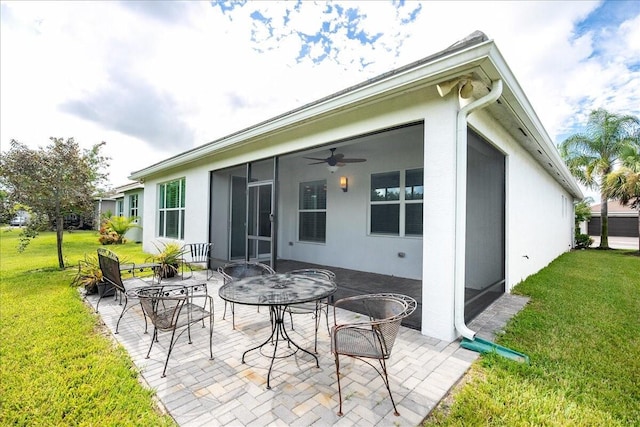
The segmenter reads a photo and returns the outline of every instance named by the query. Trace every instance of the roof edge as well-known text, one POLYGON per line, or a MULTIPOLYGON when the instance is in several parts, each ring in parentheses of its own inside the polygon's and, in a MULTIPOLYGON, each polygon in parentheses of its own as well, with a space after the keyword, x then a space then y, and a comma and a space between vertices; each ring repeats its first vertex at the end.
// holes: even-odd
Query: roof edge
MULTIPOLYGON (((433 54, 354 85, 273 117, 204 144, 185 151, 142 169, 132 172, 128 178, 135 181, 143 180, 147 176, 152 175, 165 169, 177 167, 200 159, 203 155, 207 155, 216 150, 221 143, 234 140, 241 136, 255 131, 277 122, 297 115, 328 102, 368 87, 374 86, 391 78, 420 68, 440 60, 492 41, 482 31, 475 31, 466 37, 458 41, 446 48, 433 54)), ((284 122, 281 127, 287 126, 284 122)))

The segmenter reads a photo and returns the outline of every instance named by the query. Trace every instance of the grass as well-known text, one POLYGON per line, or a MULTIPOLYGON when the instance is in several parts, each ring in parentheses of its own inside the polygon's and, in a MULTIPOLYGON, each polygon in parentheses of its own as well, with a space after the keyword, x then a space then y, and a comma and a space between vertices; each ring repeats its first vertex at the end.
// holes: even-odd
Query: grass
POLYGON ((529 425, 544 426, 640 426, 640 293, 640 257, 632 255, 631 251, 604 251, 586 250, 564 254, 544 269, 515 287, 514 293, 531 296, 530 303, 510 323, 498 343, 528 354, 531 359, 531 365, 523 365, 495 356, 483 356, 472 367, 464 382, 455 390, 451 399, 431 414, 423 426, 460 426, 464 425, 509 426, 529 425))
MULTIPOLYGON (((37 426, 77 425, 82 426, 161 426, 176 425, 170 417, 160 414, 153 400, 153 392, 143 387, 138 381, 138 374, 126 352, 102 332, 98 318, 82 301, 78 291, 69 285, 75 273, 78 260, 82 258, 85 252, 94 253, 99 246, 97 232, 75 232, 64 236, 65 263, 71 268, 62 271, 58 269, 54 233, 43 233, 31 243, 23 254, 16 252, 18 229, 0 229, 0 249, 2 256, 0 267, 0 425, 37 426)), ((141 262, 146 256, 138 243, 110 247, 122 258, 141 262)))

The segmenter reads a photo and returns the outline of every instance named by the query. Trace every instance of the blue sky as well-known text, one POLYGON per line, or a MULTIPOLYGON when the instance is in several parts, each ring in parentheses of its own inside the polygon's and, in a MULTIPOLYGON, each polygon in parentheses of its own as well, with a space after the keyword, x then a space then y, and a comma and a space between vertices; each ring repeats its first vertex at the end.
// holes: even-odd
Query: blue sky
POLYGON ((4 151, 12 138, 33 146, 47 145, 49 136, 74 137, 85 147, 106 140, 105 153, 112 157, 111 184, 123 185, 130 173, 183 151, 198 146, 429 55, 443 49, 478 29, 496 42, 553 141, 557 142, 581 128, 591 109, 603 107, 612 111, 640 115, 640 1, 499 1, 443 2, 394 1, 278 2, 266 1, 210 2, 130 1, 114 2, 0 2, 0 146, 4 151))

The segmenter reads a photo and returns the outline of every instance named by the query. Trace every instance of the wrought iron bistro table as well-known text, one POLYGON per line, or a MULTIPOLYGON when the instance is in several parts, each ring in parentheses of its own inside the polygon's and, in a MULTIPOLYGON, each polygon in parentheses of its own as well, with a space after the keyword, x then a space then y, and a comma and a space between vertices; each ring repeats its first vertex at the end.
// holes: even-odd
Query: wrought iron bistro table
POLYGON ((249 277, 230 282, 222 286, 219 290, 219 295, 223 300, 237 304, 269 307, 272 320, 272 328, 270 336, 262 343, 245 351, 242 357, 242 364, 247 353, 254 350, 260 349, 268 343, 272 342, 274 347, 267 378, 267 389, 270 389, 270 375, 274 361, 277 357, 278 342, 282 339, 287 341, 289 348, 292 344, 296 349, 283 356, 277 358, 282 358, 291 356, 300 350, 314 357, 316 361, 316 367, 320 366, 316 355, 301 347, 291 339, 284 326, 284 320, 286 309, 289 305, 321 300, 336 292, 337 286, 333 280, 312 276, 284 273, 249 277))

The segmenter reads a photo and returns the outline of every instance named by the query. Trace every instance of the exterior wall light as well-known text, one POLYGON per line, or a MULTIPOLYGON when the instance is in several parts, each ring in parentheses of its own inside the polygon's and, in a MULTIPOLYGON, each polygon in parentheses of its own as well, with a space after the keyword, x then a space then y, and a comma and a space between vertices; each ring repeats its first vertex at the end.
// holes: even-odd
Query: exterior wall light
POLYGON ((348 191, 348 178, 345 176, 341 176, 340 179, 340 187, 344 193, 348 191))

